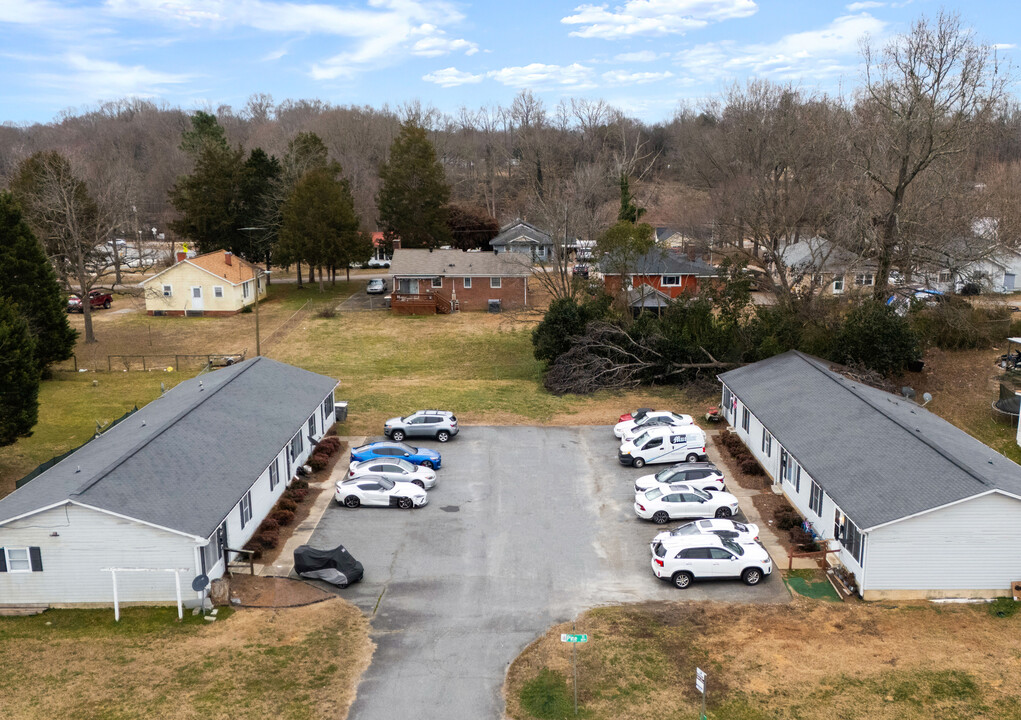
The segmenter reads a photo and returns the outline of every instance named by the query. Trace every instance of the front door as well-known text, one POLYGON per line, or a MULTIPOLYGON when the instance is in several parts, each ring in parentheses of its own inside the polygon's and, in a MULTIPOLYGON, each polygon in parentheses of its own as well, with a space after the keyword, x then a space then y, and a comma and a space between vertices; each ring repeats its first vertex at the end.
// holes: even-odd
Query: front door
POLYGON ((1009 273, 1005 273, 1004 278, 1004 287, 1007 292, 1013 292, 1015 288, 1015 281, 1016 277, 1015 274, 1009 273))
POLYGON ((196 310, 203 310, 203 303, 202 286, 196 286, 191 288, 191 309, 196 310))

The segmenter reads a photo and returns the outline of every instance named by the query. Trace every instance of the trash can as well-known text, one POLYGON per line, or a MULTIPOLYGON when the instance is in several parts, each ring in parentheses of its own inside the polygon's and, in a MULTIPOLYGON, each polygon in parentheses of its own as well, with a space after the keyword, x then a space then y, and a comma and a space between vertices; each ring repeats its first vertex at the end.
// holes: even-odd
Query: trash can
POLYGON ((348 413, 348 401, 339 401, 335 403, 335 412, 336 422, 341 423, 346 421, 348 413))
POLYGON ((490 299, 488 302, 488 313, 501 313, 501 301, 498 299, 490 299))

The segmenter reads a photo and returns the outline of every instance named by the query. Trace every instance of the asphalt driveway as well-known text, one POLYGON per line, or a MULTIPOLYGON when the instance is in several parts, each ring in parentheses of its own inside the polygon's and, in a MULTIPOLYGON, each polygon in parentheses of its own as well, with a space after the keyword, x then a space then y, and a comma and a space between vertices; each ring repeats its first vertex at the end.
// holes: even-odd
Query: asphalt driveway
POLYGON ((384 280, 387 284, 387 292, 382 294, 369 294, 365 292, 365 285, 363 285, 353 294, 344 300, 339 304, 337 309, 341 312, 358 312, 374 310, 382 310, 386 309, 385 297, 389 294, 390 277, 386 275, 375 275, 365 280, 365 284, 371 279, 378 278, 384 280))
POLYGON ((427 507, 412 511, 364 508, 350 510, 331 504, 310 541, 316 548, 343 544, 366 566, 363 582, 340 592, 372 617, 373 637, 378 646, 371 666, 362 679, 350 717, 354 720, 387 720, 410 717, 476 720, 501 717, 504 706, 500 692, 507 666, 524 647, 550 626, 595 605, 650 600, 716 600, 732 602, 785 602, 790 598, 777 573, 752 589, 737 581, 697 584, 683 592, 651 575, 648 543, 660 527, 634 518, 632 480, 648 471, 621 467, 616 461, 616 443, 610 427, 467 427, 448 444, 425 442, 443 453, 443 466, 427 507))

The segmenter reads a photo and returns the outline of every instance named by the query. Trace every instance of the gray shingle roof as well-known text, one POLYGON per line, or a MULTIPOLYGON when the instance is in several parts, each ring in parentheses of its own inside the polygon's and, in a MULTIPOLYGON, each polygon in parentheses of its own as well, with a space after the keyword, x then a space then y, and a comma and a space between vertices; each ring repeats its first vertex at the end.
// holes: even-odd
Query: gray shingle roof
POLYGON ((540 245, 552 245, 552 239, 549 233, 525 221, 517 220, 502 227, 500 233, 490 241, 490 246, 503 246, 510 242, 517 242, 540 245))
POLYGON ((467 252, 459 250, 444 250, 408 249, 395 249, 389 272, 392 277, 428 277, 451 276, 456 277, 529 276, 530 268, 519 259, 496 254, 492 252, 467 252))
POLYGON ((867 529, 993 490, 1021 495, 1021 467, 951 424, 909 400, 850 380, 828 369, 827 362, 793 351, 719 375, 725 383, 836 503, 861 529, 867 529))
MULTIPOLYGON (((644 255, 636 259, 629 269, 630 274, 641 275, 693 275, 699 277, 711 277, 717 274, 715 268, 701 260, 691 260, 686 253, 661 247, 655 247, 644 255)), ((604 274, 620 274, 612 271, 613 263, 611 258, 604 257, 601 264, 604 274)))
POLYGON ((333 379, 262 357, 257 357, 181 383, 8 496, 0 500, 0 522, 69 500, 202 538, 208 537, 296 432, 336 386, 333 379))

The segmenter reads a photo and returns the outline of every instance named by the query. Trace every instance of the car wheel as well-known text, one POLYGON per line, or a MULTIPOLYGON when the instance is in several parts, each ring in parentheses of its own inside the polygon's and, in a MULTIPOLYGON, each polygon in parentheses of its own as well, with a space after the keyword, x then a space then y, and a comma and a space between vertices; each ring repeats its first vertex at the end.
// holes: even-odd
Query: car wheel
POLYGON ((762 572, 757 568, 747 568, 742 574, 742 579, 747 585, 752 586, 758 584, 762 578, 762 572))
POLYGON ((416 479, 411 482, 416 485, 422 489, 426 489, 423 481, 419 479, 416 479))
POLYGON ((633 466, 640 469, 641 468, 645 465, 645 461, 642 458, 638 457, 640 458, 635 458, 633 461, 633 466))
POLYGON ((108 309, 111 307, 111 303, 109 300, 105 300, 107 301, 104 301, 103 306, 104 309, 108 309))
POLYGON ((715 516, 716 518, 725 519, 730 518, 732 514, 729 508, 721 507, 716 511, 715 516))
POLYGON ((683 572, 678 572, 673 575, 672 580, 675 586, 680 589, 685 589, 690 586, 693 579, 692 575, 690 573, 682 571, 683 572))
POLYGON ((686 456, 685 461, 691 463, 691 462, 695 462, 697 461, 699 456, 694 453, 690 453, 686 456))
POLYGON ((360 506, 360 500, 357 496, 349 495, 344 499, 344 505, 349 508, 356 508, 360 506))
POLYGON ((663 511, 657 511, 652 517, 653 522, 660 525, 665 524, 670 520, 669 516, 667 512, 663 511))
POLYGON ((408 509, 412 508, 414 503, 411 498, 403 497, 398 499, 397 504, 399 508, 404 509, 408 509))
POLYGON ((421 464, 425 467, 432 469, 434 468, 434 464, 430 461, 426 460, 421 464))
POLYGON ((450 435, 448 431, 441 431, 437 433, 436 439, 440 442, 445 443, 450 439, 450 435))
POLYGON ((391 435, 392 440, 395 442, 402 442, 405 438, 405 433, 400 430, 394 430, 391 435))

